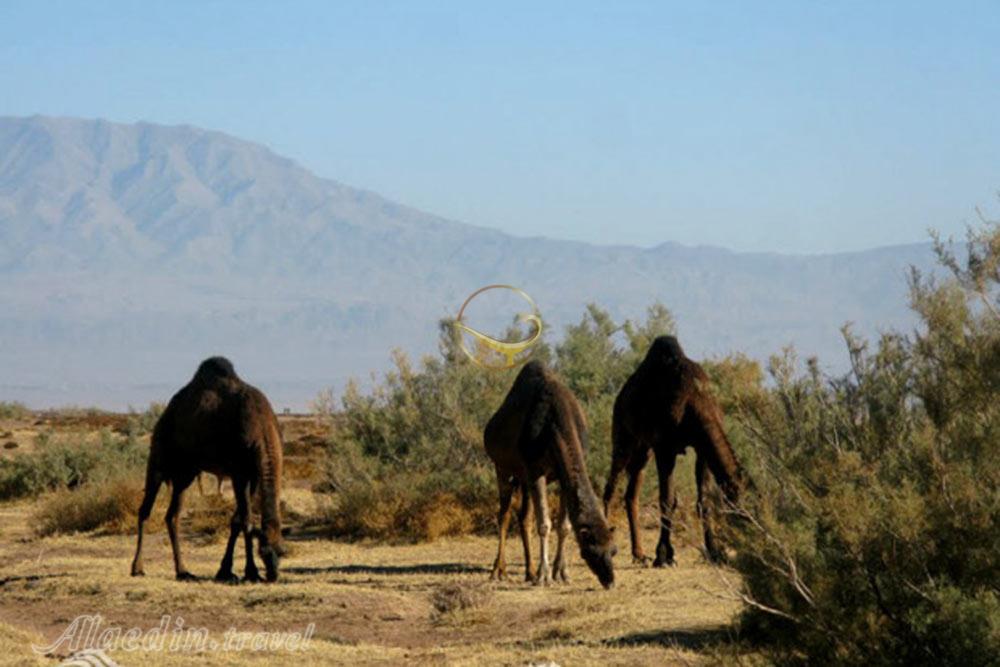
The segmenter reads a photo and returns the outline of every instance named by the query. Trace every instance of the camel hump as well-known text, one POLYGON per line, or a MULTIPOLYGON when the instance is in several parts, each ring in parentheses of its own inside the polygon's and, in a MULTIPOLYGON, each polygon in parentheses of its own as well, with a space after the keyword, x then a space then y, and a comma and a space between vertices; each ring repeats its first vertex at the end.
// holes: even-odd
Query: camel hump
POLYGON ((196 379, 208 380, 212 379, 237 378, 233 364, 226 358, 221 356, 214 356, 203 361, 199 366, 195 375, 196 379))
POLYGON ((539 377, 547 374, 547 369, 545 365, 542 361, 536 359, 532 359, 525 363, 518 375, 526 378, 539 377))

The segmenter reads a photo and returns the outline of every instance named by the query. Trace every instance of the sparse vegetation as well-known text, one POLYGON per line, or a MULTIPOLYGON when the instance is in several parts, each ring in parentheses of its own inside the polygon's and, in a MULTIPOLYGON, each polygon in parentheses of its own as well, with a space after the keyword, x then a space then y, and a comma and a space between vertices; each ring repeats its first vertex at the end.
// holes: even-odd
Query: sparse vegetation
MULTIPOLYGON (((913 335, 885 332, 873 347, 844 328, 852 369, 846 376, 824 376, 814 358, 801 364, 791 348, 772 358, 765 374, 758 363, 738 355, 705 363, 729 420, 732 439, 755 484, 727 531, 742 581, 731 586, 747 605, 741 625, 744 636, 760 642, 769 659, 781 663, 920 663, 985 664, 1000 652, 1000 596, 997 591, 1000 497, 1000 300, 1000 228, 970 233, 968 257, 960 261, 939 241, 939 258, 954 276, 939 282, 913 272, 910 300, 923 325, 913 335)), ((432 536, 407 526, 419 503, 438 496, 454 506, 455 496, 428 494, 478 488, 469 498, 487 504, 480 527, 492 529, 494 500, 479 441, 482 425, 510 382, 509 374, 485 374, 454 353, 444 322, 440 359, 427 359, 417 372, 398 354, 395 370, 367 396, 352 387, 342 400, 346 427, 332 436, 327 483, 342 510, 330 516, 334 533, 379 538, 405 531, 413 540, 432 536)), ((587 408, 591 429, 590 472, 600 484, 608 466, 610 413, 616 392, 655 334, 672 330, 669 312, 656 307, 643 327, 619 326, 593 305, 554 350, 541 349, 587 408)), ((447 532, 470 524, 457 520, 447 532)))
POLYGON ((756 485, 733 532, 747 605, 742 624, 745 634, 761 642, 771 659, 782 664, 994 664, 1000 652, 1000 524, 1000 318, 996 291, 1000 285, 1000 227, 970 234, 968 258, 961 262, 941 243, 938 254, 955 277, 942 283, 913 272, 910 299, 923 324, 912 336, 886 332, 873 349, 844 328, 853 370, 843 377, 823 377, 813 359, 801 375, 791 352, 770 361, 771 388, 765 392, 758 377, 729 375, 731 400, 739 406, 733 434, 740 440, 756 485))
MULTIPOLYGON (((143 473, 148 452, 146 439, 163 407, 154 403, 146 412, 130 412, 124 429, 101 428, 94 443, 81 432, 55 434, 50 429, 37 436, 34 451, 0 459, 0 500, 43 496, 34 514, 36 532, 40 535, 89 531, 98 529, 113 533, 133 532, 136 512, 142 497, 143 473)), ((217 497, 205 497, 189 507, 191 527, 196 533, 211 536, 228 526, 232 508, 217 497)), ((89 409, 72 408, 58 412, 59 419, 68 420, 105 414, 89 409)))
MULTIPOLYGON (((502 401, 517 371, 482 371, 459 350, 454 327, 442 321, 439 358, 424 358, 418 371, 400 351, 393 354, 394 368, 366 395, 353 383, 347 387, 328 448, 324 473, 315 489, 330 494, 323 514, 333 535, 355 538, 429 539, 468 531, 493 532, 497 503, 495 474, 483 448, 482 433, 486 422, 502 401)), ((569 328, 565 339, 553 350, 543 343, 534 354, 550 362, 576 392, 588 414, 590 430, 589 470, 597 489, 603 485, 610 461, 610 409, 620 382, 627 376, 654 336, 673 330, 672 318, 661 304, 650 308, 646 323, 616 325, 608 314, 592 304, 578 325, 569 328)), ((333 405, 328 395, 318 402, 332 412, 333 405)))
POLYGON ((55 437, 46 432, 38 437, 34 451, 29 453, 18 453, 8 458, 0 458, 0 500, 34 496, 47 491, 76 488, 91 482, 102 481, 140 469, 144 464, 147 453, 146 445, 141 445, 136 435, 119 436, 102 429, 97 446, 74 436, 55 437))
POLYGON ((134 531, 136 514, 142 497, 142 478, 134 475, 109 478, 99 483, 87 484, 77 489, 61 489, 44 498, 35 514, 36 533, 43 536, 59 533, 83 532, 102 528, 109 532, 126 533, 134 531))
POLYGON ((0 401, 0 419, 24 419, 29 413, 27 407, 21 403, 17 402, 12 402, 0 401))

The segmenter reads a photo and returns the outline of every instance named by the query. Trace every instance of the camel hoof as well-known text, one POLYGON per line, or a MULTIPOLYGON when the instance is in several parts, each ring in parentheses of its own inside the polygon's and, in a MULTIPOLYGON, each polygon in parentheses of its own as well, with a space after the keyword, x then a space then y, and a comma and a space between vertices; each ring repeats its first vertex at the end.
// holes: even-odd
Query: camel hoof
POLYGON ((134 577, 138 577, 145 576, 145 574, 144 570, 140 568, 140 569, 133 568, 131 572, 131 576, 134 577))
POLYGON ((552 582, 552 578, 550 572, 547 570, 543 570, 538 573, 537 577, 533 581, 534 586, 541 586, 548 587, 552 582))
POLYGON ((245 573, 243 579, 244 582, 259 583, 263 581, 263 579, 257 570, 250 570, 245 573))
POLYGON ((649 567, 653 561, 649 557, 639 554, 641 555, 633 555, 633 563, 642 567, 649 567))
POLYGON ((705 555, 707 559, 710 564, 718 566, 724 565, 728 563, 728 558, 725 553, 721 552, 709 552, 705 555))
POLYGON ((198 581, 198 577, 191 573, 187 571, 181 571, 176 574, 176 579, 179 581, 194 582, 198 581))
POLYGON ((215 575, 214 580, 219 583, 223 583, 233 585, 239 584, 239 578, 231 571, 220 571, 215 575))
POLYGON ((672 557, 663 559, 657 558, 653 563, 653 568, 662 568, 668 566, 672 567, 676 565, 675 561, 672 557))

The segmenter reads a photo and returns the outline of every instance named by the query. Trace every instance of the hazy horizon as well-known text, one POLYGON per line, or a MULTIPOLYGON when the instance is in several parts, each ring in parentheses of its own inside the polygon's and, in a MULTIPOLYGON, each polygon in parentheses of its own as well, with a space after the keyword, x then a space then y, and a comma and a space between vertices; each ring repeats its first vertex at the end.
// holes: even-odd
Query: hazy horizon
POLYGON ((847 361, 839 330, 846 320, 855 322, 861 335, 875 335, 880 327, 908 327, 912 321, 905 299, 906 267, 934 268, 928 243, 823 255, 754 254, 668 243, 650 249, 520 237, 451 221, 314 174, 253 142, 188 126, 133 125, 38 116, 27 118, 0 117, 0 298, 5 316, 0 321, 0 396, 62 404, 84 395, 100 405, 142 404, 163 394, 162 382, 180 385, 203 357, 229 355, 248 378, 257 379, 278 404, 300 407, 320 389, 386 369, 396 346, 416 356, 436 350, 439 319, 453 315, 470 292, 486 284, 513 283, 531 293, 555 339, 595 302, 617 320, 643 318, 648 306, 660 302, 673 312, 687 350, 698 358, 740 352, 762 361, 792 342, 805 356, 817 355, 828 369, 842 368, 847 361))

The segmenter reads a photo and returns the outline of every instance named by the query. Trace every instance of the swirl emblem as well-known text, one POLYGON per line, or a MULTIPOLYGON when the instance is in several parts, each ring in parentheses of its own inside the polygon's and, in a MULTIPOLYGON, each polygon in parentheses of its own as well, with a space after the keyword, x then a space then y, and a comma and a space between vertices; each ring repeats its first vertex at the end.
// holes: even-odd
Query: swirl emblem
POLYGON ((483 287, 472 293, 465 301, 460 309, 454 324, 460 333, 459 343, 464 353, 475 363, 483 367, 498 370, 510 369, 527 361, 530 356, 530 350, 540 339, 543 328, 541 317, 536 305, 529 295, 517 287, 503 284, 496 284, 483 287), (510 342, 501 340, 470 327, 463 320, 466 309, 477 296, 489 290, 508 290, 518 295, 530 305, 531 312, 518 314, 514 322, 528 324, 533 328, 527 338, 519 341, 510 342), (460 334, 468 334, 475 342, 475 348, 471 351, 466 344, 466 337, 460 334))

